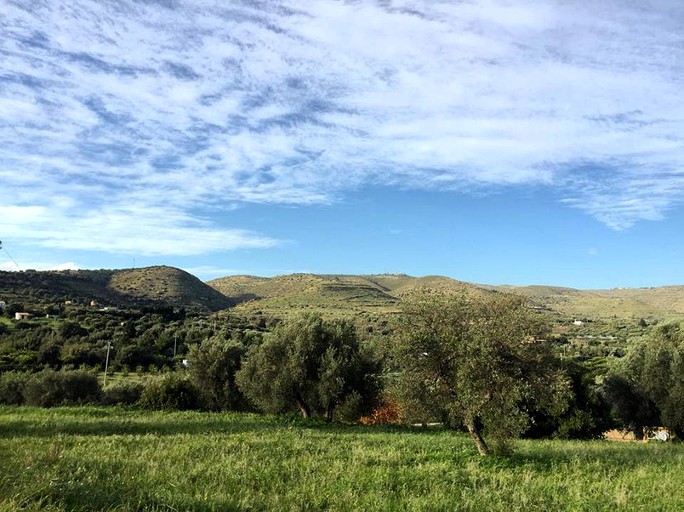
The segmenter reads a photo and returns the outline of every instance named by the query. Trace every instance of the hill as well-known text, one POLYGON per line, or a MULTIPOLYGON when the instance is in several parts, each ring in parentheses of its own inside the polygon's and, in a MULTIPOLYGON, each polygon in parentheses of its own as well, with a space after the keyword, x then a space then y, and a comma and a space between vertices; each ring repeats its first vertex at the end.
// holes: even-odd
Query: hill
POLYGON ((0 272, 0 299, 8 304, 19 303, 28 308, 53 304, 60 304, 66 301, 85 304, 95 301, 102 306, 125 307, 140 307, 158 305, 164 305, 211 311, 216 311, 230 307, 233 303, 227 298, 189 273, 176 268, 164 266, 154 266, 145 268, 113 270, 89 270, 0 272))
POLYGON ((237 309, 246 312, 264 311, 276 317, 303 310, 323 310, 343 314, 357 312, 386 312, 396 310, 399 299, 388 292, 389 288, 373 280, 371 276, 292 274, 268 278, 249 276, 233 276, 216 279, 207 283, 218 291, 238 303, 237 309))
POLYGON ((529 286, 523 287, 507 286, 491 287, 503 291, 509 291, 527 296, 536 304, 564 316, 579 318, 625 318, 630 317, 653 318, 662 318, 684 314, 684 286, 674 286, 650 288, 618 288, 607 290, 579 290, 575 289, 549 286, 529 286))
POLYGON ((580 318, 597 319, 628 318, 652 318, 656 319, 684 315, 684 286, 632 289, 587 290, 550 286, 500 286, 466 283, 442 276, 413 277, 403 274, 357 275, 334 275, 292 274, 269 278, 250 276, 230 276, 213 280, 206 283, 238 303, 237 309, 247 312, 261 311, 277 316, 287 315, 291 311, 310 309, 340 313, 369 312, 386 313, 397 311, 401 300, 423 288, 453 291, 464 285, 489 290, 517 293, 528 297, 534 306, 566 319, 580 318))
POLYGON ((403 274, 354 275, 324 274, 291 274, 269 278, 243 275, 223 277, 204 283, 194 276, 182 270, 165 265, 137 269, 0 272, 0 300, 10 303, 19 303, 27 307, 62 303, 67 300, 85 304, 93 300, 102 306, 131 307, 166 305, 209 311, 218 311, 235 306, 236 312, 283 317, 302 311, 319 311, 331 316, 346 315, 384 315, 398 312, 401 301, 423 287, 451 291, 465 285, 488 290, 514 292, 528 297, 533 305, 566 320, 579 319, 602 320, 639 318, 658 319, 684 315, 684 286, 630 289, 584 290, 552 286, 500 286, 466 283, 442 276, 415 277, 403 274))

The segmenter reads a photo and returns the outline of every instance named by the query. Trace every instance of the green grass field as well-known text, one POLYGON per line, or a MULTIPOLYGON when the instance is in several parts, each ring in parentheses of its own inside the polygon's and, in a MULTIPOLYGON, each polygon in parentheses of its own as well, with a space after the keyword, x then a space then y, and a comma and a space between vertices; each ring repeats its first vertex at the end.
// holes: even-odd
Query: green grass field
POLYGON ((435 511, 468 510, 678 511, 684 509, 684 489, 680 483, 684 470, 684 446, 667 444, 629 444, 605 442, 521 441, 513 458, 479 458, 467 437, 453 432, 313 424, 287 418, 251 415, 186 412, 153 413, 140 410, 96 407, 44 409, 0 407, 0 510, 179 510, 378 510, 435 511))

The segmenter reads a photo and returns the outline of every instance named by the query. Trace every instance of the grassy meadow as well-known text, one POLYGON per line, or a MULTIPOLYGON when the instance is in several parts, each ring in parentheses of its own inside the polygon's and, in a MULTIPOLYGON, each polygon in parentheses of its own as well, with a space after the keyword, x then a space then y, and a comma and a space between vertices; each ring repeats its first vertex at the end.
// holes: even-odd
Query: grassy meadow
POLYGON ((521 441, 513 458, 479 458, 466 435, 446 431, 432 430, 312 424, 297 419, 243 414, 217 414, 193 412, 150 412, 131 409, 96 407, 41 409, 0 406, 0 511, 30 510, 199 510, 402 510, 411 511, 484 510, 636 510, 684 511, 684 491, 680 483, 684 468, 684 446, 668 444, 634 444, 609 442, 521 441))

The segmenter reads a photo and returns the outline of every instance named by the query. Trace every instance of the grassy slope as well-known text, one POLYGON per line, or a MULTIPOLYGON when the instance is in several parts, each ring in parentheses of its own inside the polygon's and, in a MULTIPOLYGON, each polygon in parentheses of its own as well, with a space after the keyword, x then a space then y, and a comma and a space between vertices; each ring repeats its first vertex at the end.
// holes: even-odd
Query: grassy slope
POLYGON ((383 287, 365 276, 352 276, 294 274, 270 278, 246 276, 236 276, 217 279, 206 283, 228 297, 241 303, 235 309, 247 313, 252 313, 258 310, 277 316, 283 316, 304 310, 312 310, 344 315, 365 312, 391 312, 396 310, 397 298, 388 293, 383 287))
POLYGON ((526 287, 496 287, 497 289, 519 293, 528 296, 538 304, 545 305, 551 309, 565 316, 577 317, 600 318, 616 317, 620 318, 633 317, 653 317, 662 318, 684 314, 684 287, 670 287, 627 289, 595 290, 579 290, 567 288, 544 286, 530 286, 526 287))
MULTIPOLYGON (((358 276, 294 274, 270 278, 243 276, 225 277, 208 282, 212 287, 242 303, 237 310, 250 311, 260 310, 277 315, 300 309, 335 310, 345 313, 364 312, 395 312, 401 299, 424 287, 446 290, 454 290, 465 283, 441 276, 429 276, 417 278, 399 274, 358 276)), ((519 293, 529 297, 533 303, 566 318, 662 318, 684 315, 684 286, 637 289, 585 290, 547 286, 530 286, 524 287, 477 285, 470 285, 483 288, 519 293)))
MULTIPOLYGON (((228 308, 234 303, 239 303, 236 311, 251 314, 261 311, 274 316, 285 316, 299 311, 316 310, 331 315, 383 314, 396 312, 401 300, 423 287, 453 290, 465 283, 439 276, 413 277, 401 274, 368 275, 364 276, 296 274, 267 278, 248 276, 234 276, 217 279, 205 284, 195 277, 179 269, 162 266, 135 269, 52 272, 0 272, 0 300, 24 303, 28 309, 31 305, 59 304, 68 298, 87 304, 92 298, 104 305, 135 307, 160 303, 216 311, 228 308)), ((549 309, 564 318, 661 318, 684 315, 684 286, 637 289, 583 290, 546 286, 513 287, 508 286, 470 285, 483 288, 517 292, 527 296, 537 305, 549 309)))
POLYGON ((477 456, 466 436, 449 432, 317 425, 258 415, 194 413, 156 413, 110 408, 62 408, 46 410, 0 406, 0 510, 249 510, 622 510, 648 510, 671 511, 684 509, 684 495, 680 483, 684 465, 684 447, 677 445, 592 442, 520 441, 517 454, 509 459, 495 458, 483 459, 477 456))
POLYGON ((233 303, 223 295, 194 276, 186 272, 176 268, 165 266, 158 266, 136 269, 128 269, 115 271, 108 283, 108 288, 131 297, 149 298, 180 306, 190 306, 203 307, 215 311, 230 307, 233 303))

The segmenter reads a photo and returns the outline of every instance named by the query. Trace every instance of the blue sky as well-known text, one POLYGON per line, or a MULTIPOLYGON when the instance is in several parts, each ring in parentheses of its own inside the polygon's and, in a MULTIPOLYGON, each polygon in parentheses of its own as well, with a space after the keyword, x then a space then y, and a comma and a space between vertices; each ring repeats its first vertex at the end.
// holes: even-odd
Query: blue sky
POLYGON ((678 1, 605 0, 598 2, 483 0, 231 1, 175 0, 42 1, 0 0, 0 241, 0 269, 33 268, 117 268, 158 264, 179 266, 205 279, 231 274, 273 275, 293 272, 441 274, 468 281, 496 284, 551 284, 587 288, 684 284, 684 4, 678 1))

